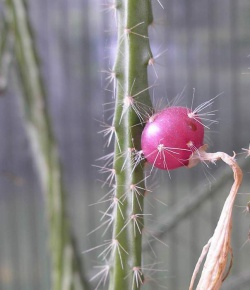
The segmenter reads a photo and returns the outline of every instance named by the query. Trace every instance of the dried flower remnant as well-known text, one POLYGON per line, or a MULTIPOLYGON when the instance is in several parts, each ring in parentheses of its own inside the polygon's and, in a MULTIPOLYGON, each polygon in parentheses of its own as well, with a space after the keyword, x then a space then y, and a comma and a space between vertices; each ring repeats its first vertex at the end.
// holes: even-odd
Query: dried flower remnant
POLYGON ((250 143, 248 148, 243 148, 241 149, 245 152, 243 153, 246 153, 246 157, 245 158, 249 157, 250 155, 250 143))
POLYGON ((209 161, 214 163, 220 159, 230 166, 232 168, 234 175, 234 183, 224 205, 217 225, 213 235, 205 246, 197 263, 190 283, 189 290, 193 290, 195 280, 202 262, 206 254, 207 256, 196 290, 216 290, 220 289, 223 282, 229 273, 230 269, 231 269, 233 256, 231 245, 232 217, 232 212, 235 199, 242 180, 242 172, 233 155, 232 157, 223 152, 211 153, 206 152, 207 147, 205 144, 190 157, 189 167, 193 167, 200 161, 209 161))

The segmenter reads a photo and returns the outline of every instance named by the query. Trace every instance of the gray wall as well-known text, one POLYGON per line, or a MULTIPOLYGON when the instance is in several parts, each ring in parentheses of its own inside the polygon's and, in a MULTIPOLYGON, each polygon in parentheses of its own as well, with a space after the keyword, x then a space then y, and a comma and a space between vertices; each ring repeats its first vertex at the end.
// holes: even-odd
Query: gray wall
MULTIPOLYGON (((101 211, 107 209, 107 203, 89 207, 110 189, 101 186, 105 176, 101 176, 94 164, 102 165, 95 160, 109 152, 99 131, 101 122, 109 122, 109 113, 102 104, 112 101, 112 86, 108 84, 104 71, 112 68, 116 44, 114 15, 107 8, 108 1, 94 0, 80 0, 42 1, 27 1, 41 61, 41 67, 49 98, 50 110, 64 168, 64 178, 68 193, 68 206, 81 251, 100 244, 101 231, 86 235, 100 224, 101 211)), ((157 104, 162 99, 165 104, 183 91, 183 97, 178 104, 190 106, 195 87, 194 107, 222 93, 211 108, 218 111, 214 119, 218 120, 205 135, 211 151, 240 152, 249 145, 250 103, 250 69, 250 57, 250 3, 246 0, 223 0, 219 1, 203 0, 161 0, 165 10, 154 0, 155 25, 150 30, 151 45, 154 55, 162 54, 156 59, 155 68, 149 68, 150 83, 158 84, 149 91, 157 104)), ((47 290, 49 277, 48 260, 46 254, 46 228, 43 197, 39 188, 28 140, 24 128, 23 117, 19 103, 21 97, 19 82, 13 60, 7 89, 0 97, 0 285, 1 290, 47 290)), ((187 289, 191 274, 203 246, 211 235, 218 219, 219 214, 232 182, 232 178, 225 166, 201 165, 191 170, 181 169, 171 172, 171 180, 166 172, 157 171, 152 180, 153 193, 148 196, 145 204, 146 212, 152 214, 145 222, 150 241, 155 239, 150 234, 159 236, 168 246, 152 241, 155 254, 147 247, 145 255, 145 264, 155 263, 153 267, 165 270, 152 275, 159 281, 159 285, 149 284, 147 289, 160 289, 161 284, 172 290, 187 289), (189 203, 200 196, 200 201, 188 210, 189 203), (215 188, 221 179, 223 184, 215 188)), ((242 246, 247 239, 249 222, 249 215, 242 213, 250 196, 240 194, 236 202, 233 232, 234 264, 227 289, 249 289, 249 282, 244 284, 245 273, 249 272, 249 243, 242 246)), ((97 257, 98 251, 81 256, 87 273, 91 277, 95 272, 93 266, 101 264, 97 257)), ((241 160, 245 173, 245 180, 241 192, 249 192, 248 176, 250 160, 241 160)))

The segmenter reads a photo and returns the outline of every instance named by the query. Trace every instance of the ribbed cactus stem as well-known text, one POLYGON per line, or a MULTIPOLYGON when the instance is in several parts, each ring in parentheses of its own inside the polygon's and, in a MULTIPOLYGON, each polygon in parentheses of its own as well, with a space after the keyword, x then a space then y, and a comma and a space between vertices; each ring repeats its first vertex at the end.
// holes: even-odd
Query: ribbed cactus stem
POLYGON ((35 44, 33 40, 31 28, 28 17, 24 0, 7 0, 5 4, 6 16, 6 22, 13 33, 15 38, 14 51, 17 63, 17 67, 21 80, 21 87, 23 91, 23 97, 22 101, 24 116, 24 125, 32 148, 33 158, 37 168, 37 172, 41 188, 44 195, 48 224, 49 252, 51 263, 50 271, 51 275, 50 290, 57 290, 90 289, 89 284, 84 278, 80 261, 77 254, 77 248, 68 223, 68 219, 66 211, 66 206, 65 193, 62 181, 62 170, 59 159, 57 147, 50 120, 49 111, 43 82, 40 74, 38 57, 37 57, 35 44))
POLYGON ((113 232, 114 254, 111 258, 110 277, 110 290, 121 289, 139 289, 143 279, 141 264, 141 248, 143 224, 143 200, 145 192, 143 165, 142 161, 135 167, 133 157, 136 152, 140 151, 140 138, 146 116, 150 114, 152 108, 148 88, 148 83, 147 68, 149 60, 152 56, 149 43, 148 34, 148 27, 152 22, 151 0, 123 0, 116 1, 118 32, 118 37, 117 54, 114 69, 116 88, 116 104, 113 125, 116 131, 116 143, 115 148, 114 163, 116 187, 115 197, 120 206, 114 206, 114 227, 113 232))

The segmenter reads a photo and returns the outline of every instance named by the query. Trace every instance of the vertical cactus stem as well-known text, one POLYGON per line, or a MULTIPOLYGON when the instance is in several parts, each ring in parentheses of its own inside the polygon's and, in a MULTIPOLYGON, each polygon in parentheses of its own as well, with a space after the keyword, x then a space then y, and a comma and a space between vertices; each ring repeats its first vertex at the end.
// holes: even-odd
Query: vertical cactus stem
POLYGON ((148 83, 147 68, 149 59, 152 55, 150 48, 148 36, 148 26, 153 22, 151 4, 151 0, 117 0, 115 3, 117 11, 118 35, 118 42, 116 61, 114 66, 116 103, 113 125, 116 129, 116 134, 119 144, 115 142, 114 164, 115 174, 115 196, 118 201, 123 201, 118 206, 114 208, 114 220, 113 237, 124 251, 115 251, 110 261, 110 290, 121 289, 139 289, 143 281, 143 273, 140 274, 140 279, 135 279, 134 269, 141 269, 141 247, 143 223, 143 200, 145 188, 144 181, 143 160, 135 164, 133 153, 128 154, 129 149, 133 148, 136 152, 141 150, 140 142, 143 125, 142 117, 152 112, 152 107, 148 89, 148 83), (140 107, 135 105, 140 103, 140 107), (136 192, 134 187, 136 184, 136 192))
POLYGON ((47 217, 48 231, 48 247, 50 259, 50 290, 90 289, 90 284, 84 276, 84 272, 82 266, 82 256, 79 255, 76 241, 69 224, 65 189, 63 185, 63 174, 56 142, 54 135, 48 108, 47 96, 43 79, 40 73, 40 63, 32 31, 32 27, 28 16, 27 3, 23 0, 8 0, 3 2, 4 18, 11 34, 16 38, 13 44, 13 56, 16 61, 16 68, 20 79, 19 88, 20 104, 23 111, 24 124, 30 144, 31 153, 37 169, 37 175, 41 190, 44 195, 45 207, 45 213, 47 217))

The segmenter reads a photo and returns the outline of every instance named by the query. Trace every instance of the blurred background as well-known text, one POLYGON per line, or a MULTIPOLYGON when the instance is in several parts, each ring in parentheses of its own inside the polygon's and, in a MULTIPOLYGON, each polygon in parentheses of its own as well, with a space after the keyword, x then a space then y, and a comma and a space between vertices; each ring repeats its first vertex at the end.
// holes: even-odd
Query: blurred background
MULTIPOLYGON (((113 101, 112 86, 106 79, 115 59, 116 41, 116 20, 109 1, 95 0, 70 0, 52 1, 26 0, 26 4, 40 61, 40 67, 48 98, 49 109, 63 167, 64 183, 67 190, 67 207, 79 250, 79 254, 87 280, 92 278, 103 261, 97 258, 100 250, 82 253, 90 248, 100 245, 109 235, 102 237, 102 229, 87 235, 100 225, 101 212, 108 208, 108 203, 93 205, 110 189, 102 186, 106 176, 100 175, 98 166, 103 166, 97 159, 110 152, 113 148, 105 148, 105 140, 100 132, 103 122, 109 123, 110 112, 105 110, 104 104, 113 101)), ((179 95, 178 104, 195 107, 221 94, 207 111, 218 110, 210 119, 219 122, 213 124, 206 131, 206 141, 210 147, 210 152, 223 151, 231 155, 233 151, 242 153, 242 148, 248 148, 250 141, 250 56, 250 2, 246 0, 192 0, 161 0, 162 8, 157 0, 152 0, 155 21, 149 32, 152 51, 156 57, 154 66, 149 68, 149 84, 156 84, 150 91, 154 104, 163 106, 179 95)), ((49 290, 49 256, 46 248, 47 227, 44 200, 38 180, 20 103, 22 82, 16 70, 16 62, 14 52, 9 50, 1 58, 0 69, 0 260, 0 290, 49 290)), ((144 245, 144 264, 149 264, 151 279, 144 289, 157 289, 166 288, 172 290, 187 289, 194 267, 203 247, 211 236, 216 225, 223 205, 233 181, 232 172, 218 161, 218 165, 199 165, 193 169, 182 168, 172 172, 155 172, 150 185, 153 191, 146 196, 145 211, 150 215, 146 220, 146 231, 144 245)), ((248 233, 249 229, 249 212, 244 211, 250 195, 241 194, 237 197, 234 212, 233 235, 234 265, 223 289, 249 290, 250 276, 248 233)), ((241 193, 250 193, 250 160, 239 154, 237 158, 245 173, 241 193)), ((0 5, 0 43, 3 39, 4 0, 0 5)), ((95 279, 90 289, 95 289, 95 279)))

